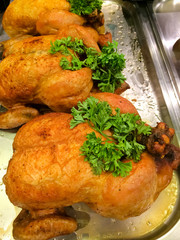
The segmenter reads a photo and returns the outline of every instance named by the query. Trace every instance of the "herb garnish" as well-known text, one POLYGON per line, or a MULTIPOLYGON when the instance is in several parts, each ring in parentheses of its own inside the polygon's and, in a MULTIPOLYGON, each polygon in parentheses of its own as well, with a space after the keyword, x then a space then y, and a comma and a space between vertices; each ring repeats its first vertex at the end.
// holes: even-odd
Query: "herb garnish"
POLYGON ((70 11, 78 15, 88 15, 92 13, 93 11, 97 9, 99 11, 101 10, 103 1, 101 0, 66 0, 70 3, 71 7, 70 11))
POLYGON ((134 162, 139 162, 141 154, 146 147, 136 141, 138 135, 142 134, 145 135, 151 135, 151 127, 145 125, 145 123, 141 120, 139 115, 132 114, 128 113, 124 114, 120 114, 120 109, 116 108, 116 114, 114 115, 112 114, 112 110, 107 102, 99 102, 99 100, 93 97, 90 97, 83 102, 78 102, 78 109, 72 107, 72 112, 73 118, 70 123, 70 127, 71 129, 81 123, 88 122, 92 128, 102 134, 105 138, 104 142, 102 138, 96 137, 95 132, 86 135, 87 139, 84 143, 80 150, 82 151, 82 155, 86 155, 85 160, 89 162, 93 170, 94 174, 98 175, 102 173, 102 171, 107 171, 112 172, 113 176, 119 176, 126 177, 132 169, 132 162, 124 162, 120 160, 127 159, 133 159, 134 162), (108 135, 103 132, 105 130, 110 130, 111 134, 112 135, 108 135))
POLYGON ((67 37, 60 40, 56 40, 53 44, 51 41, 51 46, 50 53, 53 54, 60 52, 66 56, 70 55, 73 59, 69 62, 67 58, 61 58, 60 65, 63 69, 68 70, 78 70, 84 67, 91 68, 93 70, 92 79, 95 81, 97 81, 99 90, 103 92, 110 92, 114 93, 115 89, 120 86, 126 79, 122 73, 122 71, 125 67, 125 60, 123 54, 118 54, 117 49, 118 43, 114 41, 106 46, 102 47, 101 52, 99 52, 93 48, 88 48, 84 45, 82 40, 76 39, 73 42, 71 37, 67 37))

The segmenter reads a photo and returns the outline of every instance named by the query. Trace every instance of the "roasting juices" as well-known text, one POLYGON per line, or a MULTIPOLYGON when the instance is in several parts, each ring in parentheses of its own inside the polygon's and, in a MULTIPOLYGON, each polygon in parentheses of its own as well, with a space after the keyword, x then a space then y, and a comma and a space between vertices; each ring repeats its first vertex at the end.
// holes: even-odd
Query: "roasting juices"
POLYGON ((140 216, 134 217, 121 221, 113 218, 111 219, 104 218, 98 215, 93 212, 86 206, 82 204, 78 204, 73 207, 78 211, 87 212, 90 216, 90 220, 88 224, 84 228, 77 230, 77 236, 80 240, 84 233, 88 234, 90 240, 115 239, 131 238, 135 238, 144 237, 141 239, 145 239, 158 229, 161 229, 166 223, 166 231, 168 231, 167 225, 172 219, 172 214, 177 210, 179 203, 179 191, 178 189, 179 185, 178 176, 174 172, 173 177, 171 182, 165 190, 163 190, 159 196, 150 208, 140 216))

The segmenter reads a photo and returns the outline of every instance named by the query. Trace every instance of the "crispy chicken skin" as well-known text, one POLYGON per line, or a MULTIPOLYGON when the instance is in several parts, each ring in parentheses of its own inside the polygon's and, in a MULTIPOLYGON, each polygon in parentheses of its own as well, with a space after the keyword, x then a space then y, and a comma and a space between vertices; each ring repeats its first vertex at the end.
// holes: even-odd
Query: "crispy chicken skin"
POLYGON ((138 112, 134 106, 133 104, 126 99, 118 95, 110 93, 91 93, 90 95, 94 97, 99 99, 100 101, 104 101, 108 102, 111 107, 113 110, 117 108, 117 107, 120 108, 122 114, 123 113, 133 113, 137 115, 138 113, 138 112))
POLYGON ((3 22, 2 20, 3 27, 6 32, 10 37, 14 37, 20 35, 28 34, 35 35, 37 34, 36 27, 36 25, 37 19, 40 13, 46 10, 58 9, 63 10, 70 10, 70 3, 65 0, 53 0, 49 1, 39 0, 26 0, 28 1, 20 0, 14 0, 8 7, 5 12, 3 16, 3 22))
MULTIPOLYGON (((14 229, 15 239, 29 239, 27 235, 31 233, 31 239, 37 239, 33 235, 37 228, 43 225, 43 220, 52 215, 49 212, 56 212, 56 209, 71 205, 78 202, 84 202, 89 205, 92 209, 103 216, 121 219, 139 215, 149 208, 161 192, 171 181, 173 169, 172 165, 167 161, 158 165, 152 155, 145 151, 141 156, 141 160, 137 163, 132 162, 133 168, 129 176, 124 178, 120 177, 115 177, 110 173, 103 173, 98 176, 93 174, 92 170, 88 162, 84 162, 84 157, 80 153, 80 148, 86 139, 86 135, 94 130, 86 123, 81 124, 70 130, 70 123, 72 116, 66 113, 50 113, 34 119, 25 125, 18 131, 13 144, 14 153, 8 167, 7 172, 3 179, 5 184, 8 197, 13 204, 26 210, 26 215, 24 212, 23 223, 25 220, 25 232, 21 219, 17 218, 14 225, 14 229), (32 223, 36 218, 36 228, 32 227, 32 223), (42 214, 34 214, 37 212, 42 214)), ((120 96, 108 93, 97 93, 92 96, 109 102, 113 109, 119 107, 122 113, 131 112, 137 114, 136 110, 130 102, 120 96)), ((52 223, 51 227, 52 233, 56 236, 56 228, 52 223)), ((178 154, 178 165, 180 160, 180 156, 178 154)), ((99 133, 95 132, 96 135, 102 137, 99 133)), ((45 237, 41 239, 49 239, 45 237)))

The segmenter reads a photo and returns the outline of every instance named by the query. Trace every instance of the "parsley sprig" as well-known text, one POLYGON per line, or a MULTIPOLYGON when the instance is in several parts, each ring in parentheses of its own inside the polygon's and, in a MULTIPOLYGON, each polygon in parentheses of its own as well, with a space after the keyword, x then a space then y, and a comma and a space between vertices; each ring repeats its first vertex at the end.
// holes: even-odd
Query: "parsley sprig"
POLYGON ((72 108, 72 112, 73 118, 70 123, 70 127, 71 129, 81 123, 88 122, 92 128, 102 134, 105 138, 104 142, 102 138, 96 137, 95 132, 87 134, 87 139, 84 143, 80 150, 82 151, 82 155, 86 155, 85 160, 89 162, 93 170, 94 174, 98 175, 105 171, 110 171, 115 176, 119 176, 126 177, 132 169, 132 162, 123 162, 122 159, 133 159, 134 162, 139 162, 141 153, 145 150, 145 146, 137 142, 137 136, 141 134, 146 135, 151 135, 151 127, 145 125, 145 123, 141 120, 139 115, 132 114, 128 113, 124 114, 120 114, 120 109, 116 108, 116 115, 112 114, 112 110, 107 102, 99 102, 99 100, 93 97, 90 97, 83 102, 78 102, 78 108, 72 108), (105 130, 110 130, 111 135, 108 135, 103 132, 105 130))
POLYGON ((93 11, 97 9, 99 11, 101 10, 103 1, 101 0, 66 0, 70 3, 71 7, 70 11, 78 15, 88 15, 92 13, 93 11))
POLYGON ((99 175, 103 172, 112 172, 113 176, 119 176, 126 177, 132 169, 132 163, 130 162, 123 162, 120 160, 123 156, 122 152, 120 151, 119 150, 119 145, 118 145, 113 142, 111 143, 107 141, 102 141, 102 139, 98 137, 96 137, 95 132, 93 132, 87 135, 87 139, 84 143, 82 147, 79 149, 82 151, 82 155, 86 155, 85 160, 89 162, 95 175, 99 175))
POLYGON ((76 39, 73 42, 71 37, 67 37, 59 40, 56 40, 53 44, 51 41, 51 46, 50 53, 53 54, 60 52, 66 56, 70 55, 72 58, 71 62, 66 57, 61 58, 60 65, 63 69, 68 70, 78 70, 84 67, 91 68, 93 70, 92 79, 97 82, 98 88, 103 92, 114 92, 116 88, 120 86, 126 79, 122 73, 122 71, 125 67, 125 60, 123 54, 118 54, 117 48, 119 44, 113 40, 113 43, 108 43, 108 46, 104 46, 101 50, 101 52, 96 51, 96 49, 92 48, 88 48, 84 45, 82 40, 76 39))

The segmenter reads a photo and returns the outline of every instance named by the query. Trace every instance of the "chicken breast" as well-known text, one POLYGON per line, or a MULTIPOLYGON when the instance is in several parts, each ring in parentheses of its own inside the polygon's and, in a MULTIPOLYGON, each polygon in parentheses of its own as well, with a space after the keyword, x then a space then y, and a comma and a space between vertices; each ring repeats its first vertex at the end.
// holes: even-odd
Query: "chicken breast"
MULTIPOLYGON (((135 163, 130 159, 125 161, 132 161, 132 170, 127 177, 115 177, 110 173, 104 172, 100 175, 94 175, 89 163, 84 158, 81 154, 80 148, 86 140, 86 135, 94 130, 86 123, 79 124, 75 128, 70 129, 71 114, 63 113, 51 113, 36 118, 25 125, 18 131, 13 144, 14 153, 8 167, 7 172, 3 180, 6 186, 6 192, 10 200, 13 204, 27 210, 23 213, 23 220, 19 216, 16 220, 14 226, 14 233, 15 239, 36 239, 37 227, 39 231, 37 234, 46 233, 45 229, 49 229, 48 225, 43 225, 46 218, 52 216, 52 220, 57 209, 79 202, 84 202, 89 205, 92 209, 103 216, 121 219, 139 215, 149 208, 161 192, 171 181, 173 169, 173 161, 169 162, 165 159, 161 158, 160 165, 150 153, 144 152, 141 156, 141 161, 135 163), (32 226, 34 221, 36 221, 36 227, 32 226), (52 210, 52 214, 48 213, 52 210)), ((108 93, 94 94, 94 97, 108 101, 112 108, 120 108, 121 112, 125 113, 129 112, 138 114, 133 105, 127 100, 119 96, 108 93)), ((51 221, 51 237, 57 234, 55 221, 51 221)), ((179 150, 175 150, 176 162, 180 163, 180 157, 179 150)), ((95 132, 96 136, 104 137, 100 133, 95 132)), ((72 230, 72 225, 70 221, 70 227, 68 233, 72 230)), ((47 235, 43 235, 44 238, 37 239, 48 239, 47 235)))

